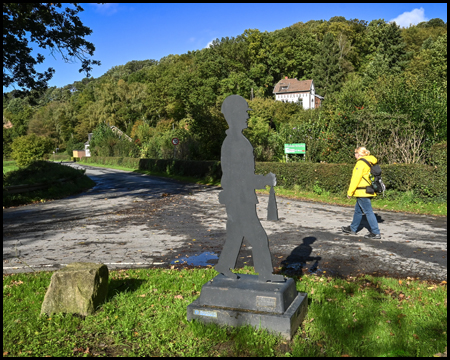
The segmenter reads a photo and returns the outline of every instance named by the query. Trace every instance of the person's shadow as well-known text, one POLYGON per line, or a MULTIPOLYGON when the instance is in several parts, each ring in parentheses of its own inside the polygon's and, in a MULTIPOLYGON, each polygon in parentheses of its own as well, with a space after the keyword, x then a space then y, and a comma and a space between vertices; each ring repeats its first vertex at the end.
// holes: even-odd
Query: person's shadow
POLYGON ((312 248, 311 244, 317 240, 315 237, 305 237, 302 244, 293 249, 290 255, 286 259, 281 262, 282 267, 282 271, 287 275, 303 274, 303 269, 308 268, 306 263, 310 262, 315 261, 313 265, 308 267, 310 272, 314 272, 318 268, 318 264, 321 259, 320 255, 316 257, 311 256, 313 248, 312 248))

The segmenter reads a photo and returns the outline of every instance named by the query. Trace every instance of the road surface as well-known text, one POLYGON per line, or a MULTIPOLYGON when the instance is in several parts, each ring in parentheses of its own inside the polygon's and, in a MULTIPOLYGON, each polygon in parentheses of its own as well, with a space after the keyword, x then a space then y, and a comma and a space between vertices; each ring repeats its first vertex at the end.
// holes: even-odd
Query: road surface
MULTIPOLYGON (((217 202, 220 188, 186 183, 124 171, 68 163, 66 165, 86 168, 86 174, 96 182, 96 186, 88 191, 68 198, 3 210, 3 273, 10 273, 55 270, 71 262, 82 261, 105 263, 109 269, 168 266, 172 264, 214 265, 225 241, 226 214, 224 206, 217 202)), ((368 226, 366 221, 357 235, 346 235, 340 231, 340 227, 351 223, 354 208, 281 198, 277 197, 279 221, 266 221, 268 195, 258 195, 257 212, 269 237, 274 267, 283 267, 287 273, 296 274, 308 271, 340 276, 356 275, 364 273, 416 278, 442 281, 447 279, 447 218, 380 211, 376 210, 382 236, 381 240, 364 239, 368 226)), ((252 265, 251 248, 245 239, 236 266, 252 265)))

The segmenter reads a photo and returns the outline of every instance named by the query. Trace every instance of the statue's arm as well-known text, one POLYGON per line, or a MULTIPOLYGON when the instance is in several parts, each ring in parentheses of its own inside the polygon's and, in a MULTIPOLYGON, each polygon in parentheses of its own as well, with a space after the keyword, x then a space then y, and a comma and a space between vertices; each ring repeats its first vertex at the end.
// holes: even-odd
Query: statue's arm
POLYGON ((254 175, 254 188, 257 189, 264 189, 267 185, 270 186, 276 186, 276 175, 270 172, 266 175, 254 175))

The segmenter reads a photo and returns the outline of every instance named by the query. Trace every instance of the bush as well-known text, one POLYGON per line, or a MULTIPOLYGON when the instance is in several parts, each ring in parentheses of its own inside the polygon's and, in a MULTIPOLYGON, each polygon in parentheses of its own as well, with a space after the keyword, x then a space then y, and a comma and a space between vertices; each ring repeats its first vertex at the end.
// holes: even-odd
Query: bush
POLYGON ((443 143, 434 144, 431 148, 429 152, 429 161, 428 161, 431 165, 440 166, 447 166, 447 142, 441 142, 443 143))
POLYGON ((91 156, 110 157, 134 157, 138 158, 140 154, 140 150, 137 144, 126 139, 120 138, 120 136, 114 133, 108 125, 104 123, 100 123, 94 130, 89 145, 91 156))
POLYGON ((95 182, 88 178, 85 174, 85 170, 81 170, 51 162, 41 161, 35 161, 29 165, 13 171, 9 172, 3 176, 3 206, 6 207, 32 203, 37 201, 61 198, 78 193, 95 185, 95 182), (21 193, 11 193, 4 187, 7 186, 25 184, 31 185, 43 183, 47 184, 47 188, 21 193), (63 182, 58 182, 63 179, 68 180, 63 182))
POLYGON ((73 154, 73 150, 82 149, 86 148, 85 147, 85 144, 82 142, 78 142, 76 139, 72 138, 66 143, 66 150, 67 155, 72 156, 73 154))
POLYGON ((222 173, 219 161, 203 161, 181 160, 170 160, 148 159, 140 159, 139 166, 139 170, 146 170, 169 174, 173 174, 192 177, 201 179, 208 178, 212 181, 220 180, 222 173))
POLYGON ((69 166, 66 166, 51 162, 43 161, 34 161, 28 165, 19 169, 7 173, 4 177, 4 186, 27 184, 47 183, 62 179, 75 179, 85 174, 85 170, 81 170, 75 169, 69 166))
POLYGON ((127 167, 133 169, 146 170, 168 175, 173 174, 198 178, 204 178, 208 177, 211 181, 220 180, 222 174, 221 172, 220 161, 195 161, 189 160, 157 159, 141 159, 121 157, 89 157, 83 157, 81 161, 86 164, 93 163, 97 163, 105 165, 115 165, 127 167))
POLYGON ((40 160, 44 159, 48 152, 53 149, 53 144, 51 140, 47 138, 41 137, 34 134, 30 134, 16 138, 11 145, 12 151, 11 157, 16 161, 18 166, 25 166, 31 163, 36 160, 40 160))
POLYGON ((282 186, 290 188, 297 184, 302 188, 309 191, 314 191, 314 186, 322 188, 325 191, 329 191, 333 193, 341 193, 347 190, 352 173, 353 165, 343 164, 321 164, 304 162, 292 163, 263 163, 257 162, 255 172, 259 174, 266 174, 272 171, 277 177, 277 186, 282 186))
MULTIPOLYGON (((316 188, 320 187, 323 191, 327 191, 338 194, 345 194, 348 188, 352 174, 354 164, 325 164, 303 163, 260 163, 256 162, 256 173, 261 174, 265 174, 272 172, 277 175, 277 186, 284 186, 288 188, 298 185, 305 190, 312 191, 316 188)), ((423 199, 430 199, 430 198, 442 200, 447 198, 447 174, 446 167, 441 167, 418 164, 391 164, 387 165, 382 165, 382 177, 388 191, 402 192, 413 191, 416 197, 423 199)))

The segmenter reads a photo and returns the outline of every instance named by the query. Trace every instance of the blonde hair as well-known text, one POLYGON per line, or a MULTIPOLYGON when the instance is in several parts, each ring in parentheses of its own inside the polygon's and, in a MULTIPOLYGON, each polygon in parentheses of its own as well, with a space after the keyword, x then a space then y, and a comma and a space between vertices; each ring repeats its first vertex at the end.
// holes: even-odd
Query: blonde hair
POLYGON ((370 151, 368 150, 364 147, 359 147, 355 149, 355 153, 357 153, 362 156, 366 156, 370 155, 370 151))

